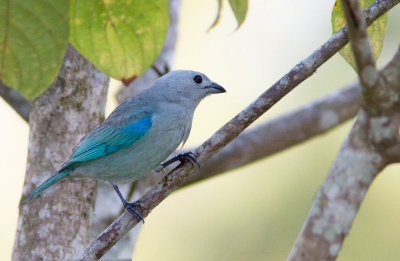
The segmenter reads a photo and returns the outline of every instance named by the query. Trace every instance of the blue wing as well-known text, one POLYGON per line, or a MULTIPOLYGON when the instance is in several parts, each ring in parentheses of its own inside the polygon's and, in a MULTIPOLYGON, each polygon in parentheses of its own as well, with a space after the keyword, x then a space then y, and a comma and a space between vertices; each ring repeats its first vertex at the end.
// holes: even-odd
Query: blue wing
POLYGON ((62 167, 63 169, 75 163, 88 161, 113 153, 126 148, 132 145, 136 141, 145 135, 152 125, 152 116, 150 115, 129 125, 120 128, 116 128, 108 125, 103 125, 93 129, 88 135, 84 137, 74 150, 69 160, 62 167))

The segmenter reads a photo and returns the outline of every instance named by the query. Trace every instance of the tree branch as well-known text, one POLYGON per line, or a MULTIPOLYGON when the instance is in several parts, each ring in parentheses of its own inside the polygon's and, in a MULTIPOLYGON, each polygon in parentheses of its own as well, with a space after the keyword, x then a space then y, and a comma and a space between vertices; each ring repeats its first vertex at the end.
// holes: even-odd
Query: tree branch
MULTIPOLYGON (((276 103, 295 87, 314 73, 317 68, 327 60, 347 43, 347 27, 344 27, 319 48, 308 57, 299 63, 288 73, 266 91, 259 98, 226 124, 196 150, 195 153, 198 157, 199 164, 202 164, 214 154, 235 138, 247 127, 276 103)), ((82 254, 80 260, 91 259, 98 259, 132 228, 139 221, 129 213, 125 211, 100 235, 98 239, 94 240, 82 254)), ((185 164, 176 168, 149 191, 137 202, 145 208, 140 210, 142 216, 146 217, 150 211, 169 195, 173 191, 180 187, 186 180, 193 168, 190 164, 185 164)), ((367 23, 369 24, 379 16, 388 10, 400 1, 400 0, 382 0, 376 2, 366 10, 367 23)))
POLYGON ((264 123, 245 131, 241 134, 224 148, 207 161, 198 171, 189 176, 184 186, 194 183, 253 162, 298 144, 332 129, 347 120, 354 117, 359 109, 360 95, 361 95, 359 83, 354 83, 339 90, 334 91, 308 104, 302 106, 293 111, 264 123))
POLYGON ((349 34, 351 45, 353 51, 358 72, 363 92, 364 99, 367 103, 374 101, 370 101, 374 95, 372 91, 376 84, 379 77, 375 65, 374 57, 373 56, 367 31, 367 27, 362 15, 361 9, 358 0, 341 0, 343 9, 349 29, 349 34))
POLYGON ((1 81, 0 82, 0 95, 27 123, 29 120, 29 114, 31 102, 25 99, 25 97, 17 91, 7 86, 1 81))
POLYGON ((400 121, 400 106, 398 102, 400 98, 400 47, 394 58, 378 75, 377 79, 372 79, 367 86, 373 86, 374 102, 360 108, 357 119, 349 135, 343 145, 323 185, 315 198, 306 220, 289 257, 289 261, 322 260, 335 260, 349 231, 369 187, 379 172, 389 164, 400 161, 400 135, 399 131, 400 121), (376 85, 370 83, 375 81, 376 85))

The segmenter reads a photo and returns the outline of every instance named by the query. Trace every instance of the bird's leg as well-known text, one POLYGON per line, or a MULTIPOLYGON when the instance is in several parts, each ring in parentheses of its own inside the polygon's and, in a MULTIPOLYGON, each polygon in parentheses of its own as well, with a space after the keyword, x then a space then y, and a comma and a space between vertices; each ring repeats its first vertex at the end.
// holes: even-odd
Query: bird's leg
POLYGON ((185 152, 187 153, 180 154, 161 164, 161 167, 164 168, 177 161, 180 161, 181 163, 182 164, 188 162, 192 164, 192 167, 195 163, 200 169, 200 164, 198 163, 196 155, 192 152, 185 152))
POLYGON ((143 208, 140 204, 133 202, 128 202, 122 195, 117 185, 116 185, 112 183, 112 185, 114 189, 117 193, 121 200, 124 206, 128 211, 139 219, 140 222, 141 220, 144 224, 144 220, 142 216, 135 208, 136 207, 143 208))

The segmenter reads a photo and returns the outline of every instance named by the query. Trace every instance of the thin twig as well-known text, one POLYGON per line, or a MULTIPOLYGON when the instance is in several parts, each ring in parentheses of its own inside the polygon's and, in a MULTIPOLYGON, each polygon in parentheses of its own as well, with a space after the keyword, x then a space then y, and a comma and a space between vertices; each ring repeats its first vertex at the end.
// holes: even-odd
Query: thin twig
POLYGON ((5 85, 0 80, 0 95, 26 122, 29 122, 29 115, 31 102, 25 99, 25 97, 17 91, 5 85))
MULTIPOLYGON (((259 98, 226 124, 196 150, 195 153, 198 157, 199 164, 202 164, 240 134, 248 126, 275 104, 295 87, 314 73, 316 69, 342 48, 347 42, 347 26, 335 34, 325 43, 304 60, 299 63, 288 73, 266 91, 259 98)), ((92 259, 98 259, 132 228, 139 221, 129 213, 125 211, 122 215, 117 218, 97 239, 93 241, 83 253, 80 258, 81 260, 92 259)), ((144 217, 173 191, 180 187, 185 181, 193 168, 190 164, 185 164, 177 168, 164 178, 138 201, 144 208, 140 212, 144 217)), ((382 0, 376 2, 366 10, 367 23, 370 23, 382 14, 399 2, 400 0, 382 0)))
POLYGON ((354 55, 358 73, 363 91, 364 100, 369 103, 373 96, 373 90, 377 83, 378 78, 379 78, 371 48, 366 24, 362 16, 361 8, 358 0, 342 0, 342 7, 345 14, 346 20, 349 27, 349 34, 351 45, 354 55))

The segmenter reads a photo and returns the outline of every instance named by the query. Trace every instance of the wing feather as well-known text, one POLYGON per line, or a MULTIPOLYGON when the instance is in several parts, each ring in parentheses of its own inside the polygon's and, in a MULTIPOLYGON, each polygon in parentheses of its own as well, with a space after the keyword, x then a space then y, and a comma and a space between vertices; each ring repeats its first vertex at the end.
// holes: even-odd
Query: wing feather
POLYGON ((63 169, 75 163, 84 162, 92 160, 124 149, 130 146, 145 135, 151 127, 152 123, 152 115, 149 115, 129 125, 118 128, 108 125, 100 125, 94 129, 84 137, 74 150, 69 160, 63 165, 63 169))

